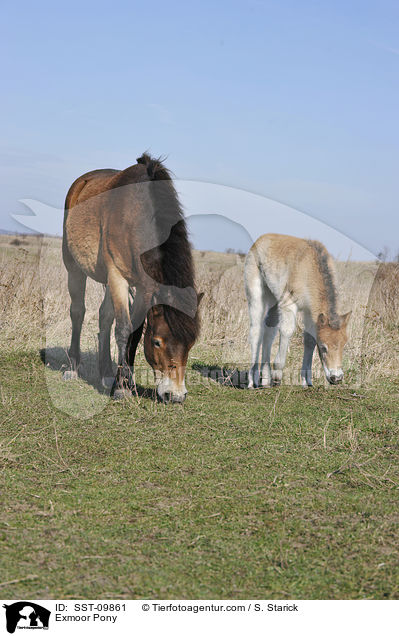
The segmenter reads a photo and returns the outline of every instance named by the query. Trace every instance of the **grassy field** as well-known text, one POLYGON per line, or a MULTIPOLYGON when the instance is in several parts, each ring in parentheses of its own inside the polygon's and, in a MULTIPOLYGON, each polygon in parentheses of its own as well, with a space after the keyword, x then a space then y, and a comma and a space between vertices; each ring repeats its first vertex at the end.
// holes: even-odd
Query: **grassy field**
POLYGON ((355 309, 345 361, 346 383, 340 387, 327 387, 320 373, 314 389, 304 390, 296 384, 301 356, 300 331, 294 336, 282 387, 252 391, 238 388, 238 371, 248 368, 247 315, 242 283, 243 258, 235 254, 195 253, 199 289, 205 293, 202 310, 202 335, 190 355, 188 375, 189 396, 184 405, 162 405, 153 400, 151 376, 140 349, 138 377, 147 390, 123 403, 114 403, 99 389, 96 368, 97 313, 102 293, 101 286, 89 285, 83 344, 82 378, 75 383, 63 383, 60 376, 70 332, 65 274, 60 261, 60 241, 53 239, 29 239, 12 246, 13 237, 0 237, 0 374, 2 421, 0 454, 1 488, 4 502, 0 516, 1 597, 15 598, 399 598, 399 466, 399 309, 397 268, 369 263, 340 263, 338 267, 343 310, 355 309))

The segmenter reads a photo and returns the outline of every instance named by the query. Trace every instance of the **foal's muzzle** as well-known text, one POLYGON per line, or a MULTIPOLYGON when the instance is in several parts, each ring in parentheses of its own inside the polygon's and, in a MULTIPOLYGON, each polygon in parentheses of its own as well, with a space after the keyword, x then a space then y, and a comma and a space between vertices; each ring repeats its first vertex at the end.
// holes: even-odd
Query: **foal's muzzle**
POLYGON ((342 383, 343 377, 343 375, 339 376, 334 375, 330 375, 329 380, 330 384, 335 385, 342 383))
POLYGON ((174 394, 170 392, 166 392, 163 397, 163 401, 166 402, 178 403, 182 403, 185 401, 187 393, 181 394, 174 394))

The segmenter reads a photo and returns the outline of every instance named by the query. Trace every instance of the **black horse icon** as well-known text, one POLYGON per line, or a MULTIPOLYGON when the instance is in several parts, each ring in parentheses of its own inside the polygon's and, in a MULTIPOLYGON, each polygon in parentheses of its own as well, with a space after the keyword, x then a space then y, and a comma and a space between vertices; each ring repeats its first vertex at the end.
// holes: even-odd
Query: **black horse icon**
POLYGON ((4 604, 3 606, 6 610, 6 625, 8 633, 14 633, 19 621, 29 619, 29 627, 40 627, 47 629, 51 612, 45 608, 35 603, 28 601, 21 601, 8 605, 4 604), (40 619, 41 625, 37 624, 40 619))

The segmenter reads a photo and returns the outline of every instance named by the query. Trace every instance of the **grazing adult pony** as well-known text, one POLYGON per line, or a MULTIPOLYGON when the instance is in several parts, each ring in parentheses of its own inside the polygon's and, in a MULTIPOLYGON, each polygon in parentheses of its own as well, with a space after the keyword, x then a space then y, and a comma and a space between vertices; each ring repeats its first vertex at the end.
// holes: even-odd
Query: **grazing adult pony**
POLYGON ((304 351, 301 375, 303 385, 312 386, 312 362, 314 349, 317 344, 322 365, 329 384, 342 383, 343 376, 342 363, 343 349, 347 339, 347 325, 351 312, 341 315, 337 314, 337 294, 334 263, 326 249, 320 242, 276 234, 264 234, 254 243, 246 258, 244 274, 250 321, 251 366, 249 374, 249 387, 275 385, 281 384, 290 339, 295 329, 297 312, 302 312, 304 323, 304 351), (280 334, 279 349, 272 369, 270 361, 272 343, 279 329, 280 334), (259 370, 259 357, 262 346, 261 366, 259 370))
POLYGON ((116 398, 122 397, 132 389, 133 367, 136 349, 141 338, 145 321, 144 349, 146 358, 154 370, 159 398, 181 403, 186 397, 185 370, 188 354, 199 333, 198 304, 201 297, 195 290, 192 256, 184 217, 170 174, 161 161, 144 154, 133 165, 122 171, 107 169, 90 172, 79 177, 72 185, 66 197, 63 239, 63 259, 68 272, 68 285, 71 301, 72 338, 69 353, 71 368, 64 373, 64 379, 76 378, 80 359, 80 335, 85 312, 84 298, 87 276, 106 286, 105 296, 99 311, 99 359, 100 375, 104 386, 112 386, 111 394, 116 398), (115 316, 116 321, 115 334, 118 350, 118 370, 114 380, 110 350, 110 331, 115 316), (135 291, 132 310, 129 306, 129 294, 133 287, 135 291))

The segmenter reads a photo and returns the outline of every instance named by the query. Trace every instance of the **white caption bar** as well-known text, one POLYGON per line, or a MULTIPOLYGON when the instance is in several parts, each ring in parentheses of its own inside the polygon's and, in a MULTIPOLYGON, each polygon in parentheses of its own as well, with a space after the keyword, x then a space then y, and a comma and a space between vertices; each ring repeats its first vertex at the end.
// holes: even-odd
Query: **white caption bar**
POLYGON ((243 634, 243 630, 250 630, 253 636, 266 634, 320 636, 347 634, 352 630, 365 636, 388 632, 392 626, 396 626, 399 609, 399 601, 374 601, 368 600, 346 601, 226 600, 200 600, 196 601, 174 600, 93 600, 89 601, 75 600, 41 600, 29 601, 3 600, 1 604, 0 623, 0 633, 14 633, 18 636, 28 636, 35 629, 35 636, 55 634, 117 634, 121 636, 135 634, 158 635, 172 632, 177 636, 189 635, 219 634, 228 630, 230 634, 243 634))

